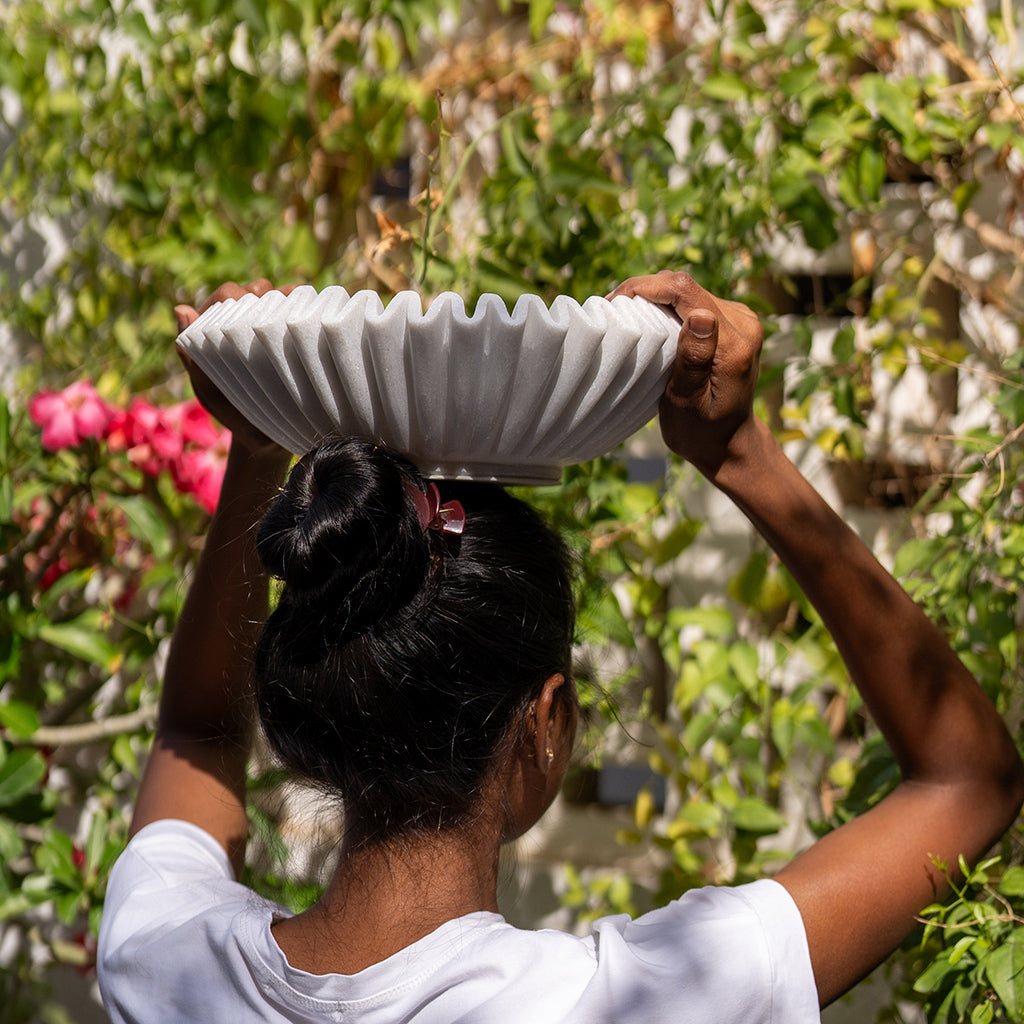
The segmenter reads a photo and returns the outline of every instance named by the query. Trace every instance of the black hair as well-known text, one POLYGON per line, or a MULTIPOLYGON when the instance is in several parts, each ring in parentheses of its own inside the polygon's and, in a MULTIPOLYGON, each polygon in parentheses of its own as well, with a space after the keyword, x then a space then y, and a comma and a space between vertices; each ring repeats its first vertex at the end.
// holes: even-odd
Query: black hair
POLYGON ((276 608, 263 629, 255 654, 255 692, 262 727, 273 750, 286 769, 341 796, 348 830, 361 841, 385 841, 420 830, 458 826, 471 819, 483 781, 546 680, 556 672, 570 678, 575 611, 570 557, 561 539, 532 508, 493 483, 439 482, 442 503, 457 498, 465 508, 465 528, 461 536, 422 527, 407 486, 427 487, 413 464, 383 447, 361 439, 329 439, 301 459, 260 526, 257 549, 267 571, 284 582, 276 608))

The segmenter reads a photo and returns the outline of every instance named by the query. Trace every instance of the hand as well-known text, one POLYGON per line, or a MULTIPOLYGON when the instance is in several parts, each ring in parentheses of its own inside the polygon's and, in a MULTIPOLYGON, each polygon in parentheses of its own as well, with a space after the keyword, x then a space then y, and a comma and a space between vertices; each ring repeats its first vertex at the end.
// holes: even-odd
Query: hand
MULTIPOLYGON (((253 453, 278 449, 278 445, 249 422, 230 402, 189 355, 186 351, 179 346, 178 353, 188 374, 196 397, 206 410, 231 432, 233 441, 242 444, 253 453)), ((233 282, 223 284, 211 295, 200 311, 186 305, 174 307, 180 333, 198 318, 200 314, 211 306, 226 299, 237 299, 248 293, 261 296, 274 289, 273 285, 263 278, 249 283, 244 287, 233 282)), ((288 294, 297 286, 291 285, 276 290, 288 294)))
POLYGON ((661 431, 668 446, 712 479, 728 456, 733 440, 753 418, 752 405, 764 329, 755 313, 740 302, 716 298, 683 272, 663 271, 657 274, 630 278, 608 296, 638 296, 671 308, 682 321, 675 365, 659 407, 661 431))

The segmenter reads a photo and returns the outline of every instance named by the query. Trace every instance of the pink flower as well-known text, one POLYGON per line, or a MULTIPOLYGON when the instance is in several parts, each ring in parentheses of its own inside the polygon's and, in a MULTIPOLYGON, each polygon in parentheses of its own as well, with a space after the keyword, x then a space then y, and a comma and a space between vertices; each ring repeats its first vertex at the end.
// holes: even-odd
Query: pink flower
POLYGON ((213 444, 201 447, 197 446, 186 447, 181 456, 172 467, 176 487, 181 492, 191 494, 208 513, 212 513, 216 507, 225 470, 228 449, 231 436, 228 430, 222 428, 217 431, 213 444))
POLYGON ((130 461, 149 476, 157 476, 162 471, 170 467, 183 451, 183 439, 178 423, 163 410, 140 398, 135 398, 127 410, 115 412, 108 433, 108 442, 113 450, 126 450, 130 461))
POLYGON ((28 408, 30 416, 35 423, 42 428, 42 444, 47 450, 54 451, 64 448, 77 446, 90 437, 103 438, 114 415, 114 410, 102 400, 90 381, 79 381, 58 392, 44 390, 39 392, 30 400, 28 408))
POLYGON ((184 445, 195 445, 201 447, 215 446, 219 443, 223 429, 197 400, 191 399, 169 407, 164 411, 167 422, 175 425, 180 433, 184 445))

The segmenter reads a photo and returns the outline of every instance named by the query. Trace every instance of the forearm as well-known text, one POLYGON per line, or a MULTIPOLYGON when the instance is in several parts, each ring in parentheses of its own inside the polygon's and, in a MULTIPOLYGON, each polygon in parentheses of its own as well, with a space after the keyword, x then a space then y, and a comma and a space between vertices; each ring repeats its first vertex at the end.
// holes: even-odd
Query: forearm
POLYGON ((888 954, 911 928, 916 914, 935 898, 944 883, 935 858, 955 866, 958 855, 974 859, 1010 824, 1024 797, 1024 773, 1012 741, 994 708, 940 633, 792 465, 766 426, 751 415, 763 330, 749 307, 710 295, 685 273, 668 273, 627 280, 614 294, 638 295, 670 306, 681 321, 675 364, 660 407, 662 434, 671 448, 694 464, 741 508, 801 586, 833 636, 853 681, 897 758, 905 780, 893 794, 811 846, 777 874, 801 913, 821 1003, 841 994, 888 954))
POLYGON ((159 722, 160 733, 211 740, 221 738, 245 742, 250 726, 248 687, 250 650, 266 615, 268 586, 255 553, 255 536, 259 517, 278 489, 287 467, 288 454, 273 446, 252 451, 237 442, 232 444, 219 501, 174 634, 165 671, 159 722))
POLYGON ((731 444, 730 456, 715 475, 714 483, 734 500, 777 553, 823 619, 871 713, 890 745, 906 780, 947 783, 974 780, 1012 792, 1019 777, 1019 760, 1009 735, 989 701, 951 649, 941 631, 932 624, 847 525, 842 522, 792 464, 764 424, 752 419, 731 444))

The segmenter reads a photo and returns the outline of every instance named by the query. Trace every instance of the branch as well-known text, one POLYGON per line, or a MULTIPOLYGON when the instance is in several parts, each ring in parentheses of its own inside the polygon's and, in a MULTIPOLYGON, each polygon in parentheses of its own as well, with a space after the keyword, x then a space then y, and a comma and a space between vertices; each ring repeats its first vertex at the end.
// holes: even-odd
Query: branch
POLYGON ((969 79, 975 82, 985 82, 990 81, 989 77, 984 73, 980 65, 965 53, 963 49, 947 38, 931 24, 925 21, 925 15, 919 11, 915 11, 906 19, 938 48, 943 57, 958 68, 969 79))
POLYGON ((963 222, 970 228, 975 231, 980 241, 990 248, 996 249, 1019 258, 1024 257, 1024 241, 1011 235, 995 226, 985 221, 972 209, 966 209, 962 215, 963 222))
MULTIPOLYGON (((1012 430, 998 446, 986 454, 983 460, 986 465, 990 465, 992 461, 1001 456, 1002 452, 1009 446, 1016 443, 1024 432, 1024 422, 1012 430)), ((1002 468, 1002 459, 1000 463, 1002 468)))
POLYGON ((1024 111, 1014 98, 1013 89, 1003 73, 1001 69, 990 52, 988 53, 989 59, 995 71, 1002 89, 1004 90, 1006 98, 1019 119, 1024 123, 1024 111))
POLYGON ((30 736, 19 741, 42 747, 56 747, 68 745, 85 745, 115 736, 132 733, 155 724, 158 710, 156 705, 142 707, 131 713, 109 717, 98 721, 62 726, 41 726, 30 736))
MULTIPOLYGON (((944 36, 926 17, 921 11, 915 11, 906 19, 923 35, 936 46, 944 58, 959 69, 967 79, 975 83, 992 85, 992 78, 984 72, 983 67, 965 53, 962 47, 944 36)), ((1009 84, 990 53, 988 55, 998 78, 1000 96, 998 101, 1001 112, 1008 115, 1021 117, 1021 110, 1014 98, 1009 84)))

